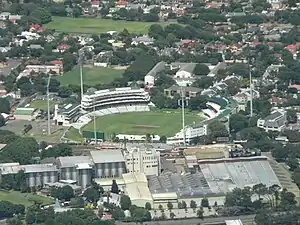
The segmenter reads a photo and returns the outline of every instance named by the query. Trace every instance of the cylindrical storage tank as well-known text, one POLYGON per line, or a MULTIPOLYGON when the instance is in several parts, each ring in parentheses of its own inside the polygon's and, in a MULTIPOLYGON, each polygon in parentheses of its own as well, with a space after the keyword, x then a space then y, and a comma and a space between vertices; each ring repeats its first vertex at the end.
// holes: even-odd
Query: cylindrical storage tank
POLYGON ((34 175, 36 174, 32 173, 29 173, 28 177, 29 175, 29 187, 34 187, 35 185, 35 176, 34 175))
POLYGON ((57 182, 57 172, 55 171, 51 171, 51 173, 50 177, 51 183, 57 182))
POLYGON ((74 166, 73 168, 71 168, 72 173, 71 174, 71 178, 69 179, 73 180, 77 180, 77 170, 74 166))
POLYGON ((114 163, 110 163, 112 164, 111 173, 111 177, 116 177, 117 175, 117 171, 118 163, 116 162, 112 162, 114 163))
POLYGON ((44 186, 45 183, 48 183, 49 172, 45 171, 47 172, 44 172, 42 173, 42 177, 43 181, 42 181, 44 186))
POLYGON ((116 177, 121 177, 123 173, 123 162, 118 162, 118 173, 116 177))
POLYGON ((106 178, 110 176, 109 165, 109 163, 105 163, 104 175, 106 178))
POLYGON ((89 184, 90 186, 91 180, 91 172, 93 172, 89 169, 80 169, 82 170, 78 170, 79 176, 79 182, 78 182, 81 187, 86 188, 89 184))

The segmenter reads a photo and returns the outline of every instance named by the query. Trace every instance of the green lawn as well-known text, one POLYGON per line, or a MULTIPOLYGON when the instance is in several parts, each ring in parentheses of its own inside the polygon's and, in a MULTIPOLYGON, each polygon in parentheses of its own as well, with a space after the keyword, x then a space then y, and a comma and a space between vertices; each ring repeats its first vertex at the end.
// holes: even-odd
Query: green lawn
MULTIPOLYGON (((31 102, 29 106, 31 108, 35 108, 40 109, 46 111, 47 109, 47 100, 36 100, 32 102, 31 102)), ((56 102, 54 101, 49 101, 50 107, 50 109, 53 108, 56 102)))
MULTIPOLYGON (((52 17, 52 21, 45 26, 50 29, 54 29, 57 31, 69 33, 102 33, 110 31, 121 31, 126 28, 130 32, 141 34, 147 34, 150 26, 155 23, 147 22, 138 22, 118 20, 105 19, 93 18, 80 18, 58 17, 52 17)), ((171 23, 165 22, 155 22, 164 26, 171 23)))
POLYGON ((54 202, 54 200, 53 199, 41 196, 28 193, 23 193, 16 191, 0 191, 0 200, 8 201, 13 203, 16 204, 21 204, 26 206, 27 207, 34 204, 34 201, 42 202, 44 204, 50 204, 54 202))
MULTIPOLYGON (((135 112, 119 114, 115 114, 103 116, 96 119, 97 131, 103 131, 106 136, 113 133, 120 134, 140 134, 140 135, 149 133, 149 134, 172 136, 179 132, 182 127, 182 123, 181 120, 182 116, 180 110, 167 110, 161 111, 156 110, 148 112, 135 112)), ((196 112, 186 112, 185 117, 185 122, 187 125, 195 122, 199 122, 203 120, 203 117, 199 116, 196 112)), ((92 121, 82 129, 84 130, 88 130, 92 131, 94 126, 92 121)))
MULTIPOLYGON (((110 68, 98 67, 89 68, 84 66, 83 71, 83 83, 89 85, 102 84, 106 84, 110 83, 116 78, 117 78, 121 77, 124 71, 122 70, 118 70, 110 68)), ((62 85, 66 86, 70 84, 75 84, 79 85, 80 83, 80 71, 79 67, 75 67, 74 69, 68 72, 61 76, 57 76, 57 80, 59 80, 60 81, 62 85)))

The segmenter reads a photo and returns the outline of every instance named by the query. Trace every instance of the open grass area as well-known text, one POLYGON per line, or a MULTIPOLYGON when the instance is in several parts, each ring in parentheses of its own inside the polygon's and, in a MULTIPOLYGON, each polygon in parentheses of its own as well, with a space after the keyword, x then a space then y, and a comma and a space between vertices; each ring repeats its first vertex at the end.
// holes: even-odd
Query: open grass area
MULTIPOLYGON (((97 131, 103 131, 107 135, 111 135, 112 133, 121 134, 138 134, 142 135, 147 133, 152 134, 159 135, 172 136, 179 132, 182 127, 182 123, 181 120, 182 116, 180 110, 154 110, 149 112, 134 112, 119 114, 115 114, 103 116, 96 119, 96 123, 97 131)), ((199 112, 186 112, 185 119, 186 124, 192 124, 195 122, 199 122, 203 120, 203 118, 197 114, 199 112)), ((91 122, 82 129, 92 131, 93 129, 93 122, 91 122)))
MULTIPOLYGON (((118 70, 109 68, 99 67, 94 67, 90 68, 88 67, 84 67, 83 70, 83 80, 84 84, 89 85, 102 84, 106 84, 111 83, 114 79, 122 76, 123 70, 118 70)), ((66 86, 70 84, 75 84, 79 85, 80 83, 80 71, 79 67, 75 67, 74 69, 68 72, 61 76, 57 76, 57 80, 59 80, 62 85, 66 86)))
MULTIPOLYGON (((34 100, 36 101, 32 101, 29 105, 30 108, 35 108, 40 109, 46 111, 47 109, 47 100, 34 100)), ((50 105, 50 109, 54 108, 54 106, 56 102, 54 101, 49 101, 50 105)))
POLYGON ((70 127, 65 134, 64 137, 73 141, 79 142, 83 142, 84 140, 82 136, 79 132, 80 131, 74 128, 75 127, 70 127))
MULTIPOLYGON (((140 34, 144 34, 148 33, 149 27, 155 23, 149 22, 137 22, 133 21, 113 20, 109 19, 89 18, 80 18, 58 17, 52 17, 52 21, 45 26, 50 29, 55 29, 56 31, 70 33, 96 33, 94 34, 104 33, 110 31, 121 31, 126 28, 130 32, 140 34)), ((164 26, 171 23, 165 22, 155 22, 164 26)))
POLYGON ((0 191, 0 200, 8 201, 13 203, 16 204, 21 204, 27 207, 33 205, 35 201, 40 202, 42 202, 42 204, 50 204, 54 202, 54 200, 50 198, 44 197, 39 195, 35 195, 30 193, 23 193, 16 191, 0 191))

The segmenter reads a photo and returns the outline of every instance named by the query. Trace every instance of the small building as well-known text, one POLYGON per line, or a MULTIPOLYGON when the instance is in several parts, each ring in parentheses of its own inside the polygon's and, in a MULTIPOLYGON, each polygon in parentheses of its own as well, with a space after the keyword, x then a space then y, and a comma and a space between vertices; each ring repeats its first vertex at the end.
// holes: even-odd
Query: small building
POLYGON ((37 116, 36 109, 34 108, 17 108, 14 113, 15 114, 13 114, 16 120, 26 120, 30 121, 34 120, 37 116))
POLYGON ((194 74, 194 70, 197 64, 198 63, 172 63, 171 65, 171 69, 174 69, 179 68, 179 69, 176 73, 175 78, 192 78, 193 74, 194 74))
POLYGON ((197 93, 198 93, 202 90, 200 89, 195 87, 189 86, 183 88, 178 86, 173 85, 173 86, 170 87, 166 89, 164 89, 164 94, 168 97, 172 98, 175 94, 179 94, 181 96, 183 92, 183 94, 184 98, 188 100, 194 97, 196 97, 197 93))
POLYGON ((274 111, 268 116, 263 119, 258 119, 257 123, 257 127, 264 129, 266 132, 271 131, 276 131, 281 132, 286 126, 287 120, 286 111, 282 110, 278 110, 274 111))
POLYGON ((156 64, 147 74, 144 78, 144 82, 145 86, 149 87, 153 87, 155 85, 155 81, 160 72, 161 72, 165 69, 166 65, 166 63, 164 62, 160 62, 156 64))
POLYGON ((54 118, 53 118, 57 125, 64 126, 69 126, 78 119, 80 111, 80 104, 65 104, 61 106, 60 107, 57 103, 55 106, 54 113, 54 118))

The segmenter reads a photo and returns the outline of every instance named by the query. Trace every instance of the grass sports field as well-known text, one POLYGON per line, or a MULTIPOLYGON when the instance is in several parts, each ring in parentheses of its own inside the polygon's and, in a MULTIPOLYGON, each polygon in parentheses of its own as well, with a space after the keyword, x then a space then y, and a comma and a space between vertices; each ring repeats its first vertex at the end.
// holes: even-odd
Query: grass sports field
POLYGON ((26 207, 30 206, 34 204, 34 201, 40 202, 44 204, 50 204, 54 202, 55 201, 51 199, 46 197, 41 196, 28 193, 23 193, 16 191, 0 191, 0 200, 7 201, 11 202, 15 204, 21 204, 25 206, 26 207))
MULTIPOLYGON (((148 112, 132 112, 128 113, 107 115, 96 119, 96 123, 97 131, 103 131, 107 135, 111 135, 112 133, 121 134, 138 134, 142 135, 147 133, 152 134, 168 136, 172 136, 179 132, 182 127, 182 119, 181 110, 168 110, 162 111, 155 110, 148 112)), ((201 116, 197 114, 199 112, 186 112, 185 117, 185 122, 187 125, 195 122, 199 122, 203 120, 201 116)), ((94 126, 93 121, 85 126, 82 130, 88 130, 93 131, 94 126)))
MULTIPOLYGON (((109 19, 89 18, 79 18, 57 17, 52 17, 52 21, 45 26, 50 29, 54 29, 57 31, 69 33, 96 33, 94 34, 104 33, 110 31, 121 31, 125 28, 130 32, 141 34, 147 34, 150 26, 155 23, 147 22, 136 22, 132 21, 114 20, 109 19)), ((168 22, 159 22, 162 26, 169 24, 168 22)))
MULTIPOLYGON (((34 100, 36 101, 32 101, 29 106, 29 107, 34 108, 40 109, 46 111, 47 109, 47 100, 34 100)), ((50 109, 54 108, 54 106, 56 102, 54 101, 49 101, 50 109)))
MULTIPOLYGON (((117 78, 121 77, 124 71, 125 70, 118 70, 110 68, 98 67, 84 67, 83 70, 83 80, 84 84, 89 85, 102 84, 106 84, 110 83, 116 78, 117 78)), ((57 80, 59 80, 62 85, 66 86, 70 84, 73 84, 80 85, 80 71, 79 67, 75 67, 70 71, 61 76, 57 76, 57 80)))

